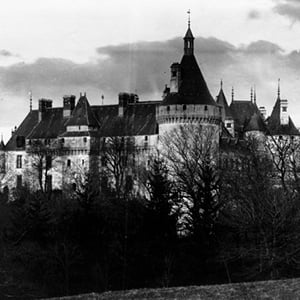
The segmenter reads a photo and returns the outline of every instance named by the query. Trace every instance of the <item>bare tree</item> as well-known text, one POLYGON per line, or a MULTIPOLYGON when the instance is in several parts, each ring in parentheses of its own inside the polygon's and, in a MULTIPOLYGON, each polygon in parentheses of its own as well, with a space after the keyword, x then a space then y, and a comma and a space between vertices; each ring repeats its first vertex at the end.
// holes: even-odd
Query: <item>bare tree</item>
POLYGON ((240 263, 240 274, 246 279, 260 278, 273 279, 291 274, 299 267, 300 249, 300 235, 297 228, 300 224, 300 213, 298 200, 294 193, 289 193, 287 186, 287 157, 283 156, 288 146, 284 141, 280 159, 259 150, 257 142, 253 139, 248 141, 242 155, 247 158, 248 166, 237 171, 223 171, 222 197, 228 198, 227 205, 222 214, 224 225, 228 226, 232 238, 231 243, 228 234, 223 246, 223 258, 226 262, 240 263))
POLYGON ((213 238, 216 220, 223 204, 219 195, 218 149, 219 133, 217 129, 212 127, 191 124, 189 125, 183 125, 173 130, 165 135, 162 140, 162 152, 170 169, 170 176, 172 176, 183 196, 185 207, 184 229, 191 233, 196 239, 200 239, 209 242, 213 238))
POLYGON ((52 186, 52 182, 50 182, 51 179, 50 170, 54 168, 53 163, 57 156, 57 150, 55 142, 50 142, 50 140, 48 144, 40 140, 33 140, 29 146, 27 150, 28 154, 29 154, 31 163, 31 167, 27 171, 28 174, 34 182, 37 178, 39 190, 45 194, 51 192, 52 186))

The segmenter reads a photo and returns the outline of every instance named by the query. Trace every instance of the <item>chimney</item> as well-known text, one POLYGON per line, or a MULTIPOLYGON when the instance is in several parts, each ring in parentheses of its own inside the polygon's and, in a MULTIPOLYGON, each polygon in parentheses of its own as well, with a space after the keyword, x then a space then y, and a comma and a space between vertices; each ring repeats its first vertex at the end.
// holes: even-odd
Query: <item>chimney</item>
POLYGON ((119 106, 118 115, 119 117, 123 117, 124 115, 124 111, 130 99, 130 95, 127 93, 119 93, 119 106))
POLYGON ((289 118, 288 113, 288 100, 284 99, 280 99, 280 125, 288 125, 289 118))
POLYGON ((47 109, 52 108, 52 100, 48 99, 39 99, 39 103, 38 118, 39 123, 44 117, 44 115, 47 109))
POLYGON ((264 120, 266 119, 266 116, 267 112, 265 107, 264 106, 260 106, 262 107, 259 107, 259 110, 264 120))
POLYGON ((179 91, 180 84, 181 80, 181 75, 180 64, 178 63, 173 63, 171 66, 171 72, 170 89, 170 93, 175 92, 175 93, 179 91))
POLYGON ((75 101, 76 97, 73 95, 67 95, 63 96, 63 117, 66 118, 70 117, 74 108, 75 108, 75 101))

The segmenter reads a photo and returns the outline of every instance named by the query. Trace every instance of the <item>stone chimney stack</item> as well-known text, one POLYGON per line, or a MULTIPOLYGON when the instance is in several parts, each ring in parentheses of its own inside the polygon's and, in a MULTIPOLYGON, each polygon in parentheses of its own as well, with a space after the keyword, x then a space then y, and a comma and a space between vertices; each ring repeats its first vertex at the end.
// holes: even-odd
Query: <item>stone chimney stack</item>
POLYGON ((39 99, 39 103, 38 116, 38 121, 41 122, 44 117, 45 113, 47 109, 52 108, 52 100, 48 99, 39 99))
POLYGON ((289 120, 288 109, 288 100, 284 99, 280 99, 280 125, 288 125, 289 120))
POLYGON ((67 95, 63 96, 63 117, 66 118, 70 117, 74 108, 75 108, 75 101, 76 97, 73 95, 67 95))
POLYGON ((264 106, 260 106, 262 107, 259 107, 259 110, 264 120, 266 119, 266 116, 267 112, 265 107, 264 106))
POLYGON ((180 86, 181 76, 180 64, 178 63, 173 63, 171 66, 171 75, 170 86, 170 90, 171 94, 173 91, 174 93, 178 92, 180 86))

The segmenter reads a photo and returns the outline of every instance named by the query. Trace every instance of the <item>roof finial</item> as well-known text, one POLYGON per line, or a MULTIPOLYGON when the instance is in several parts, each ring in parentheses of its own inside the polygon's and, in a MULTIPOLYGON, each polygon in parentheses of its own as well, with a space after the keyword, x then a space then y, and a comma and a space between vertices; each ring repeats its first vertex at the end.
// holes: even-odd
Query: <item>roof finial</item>
POLYGON ((29 93, 30 103, 30 111, 32 111, 32 92, 30 89, 29 93))
POLYGON ((280 77, 278 80, 278 90, 277 93, 279 99, 280 97, 280 77))
POLYGON ((220 88, 222 91, 223 87, 223 80, 221 78, 220 84, 220 88))
POLYGON ((234 87, 232 85, 232 96, 231 94, 232 98, 232 101, 234 101, 234 87))
POLYGON ((256 104, 256 86, 254 84, 254 104, 256 104))
POLYGON ((191 13, 190 8, 187 12, 188 16, 188 28, 190 28, 190 15, 191 13))
POLYGON ((253 101, 253 89, 251 85, 250 95, 250 99, 252 103, 253 101))
POLYGON ((102 93, 101 97, 102 101, 102 105, 104 105, 104 95, 102 93))

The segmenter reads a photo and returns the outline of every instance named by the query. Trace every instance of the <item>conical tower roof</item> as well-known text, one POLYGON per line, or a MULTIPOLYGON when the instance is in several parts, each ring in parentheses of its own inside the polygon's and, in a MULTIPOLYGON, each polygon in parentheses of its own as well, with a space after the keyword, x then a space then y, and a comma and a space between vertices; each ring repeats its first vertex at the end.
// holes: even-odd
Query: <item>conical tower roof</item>
POLYGON ((219 94, 217 96, 217 104, 223 108, 225 116, 225 118, 233 118, 233 115, 227 102, 226 97, 223 91, 222 84, 221 85, 221 86, 219 94))
POLYGON ((69 120, 67 121, 66 125, 69 126, 81 126, 86 125, 90 127, 99 127, 99 124, 94 115, 92 111, 86 95, 82 95, 79 99, 77 104, 69 120))
POLYGON ((204 78, 198 64, 193 52, 193 42, 194 38, 191 30, 189 26, 184 39, 184 54, 181 61, 179 65, 180 78, 178 88, 178 92, 174 92, 167 94, 162 103, 163 105, 182 104, 192 104, 213 105, 217 105, 210 93, 204 78))

